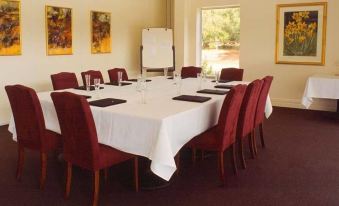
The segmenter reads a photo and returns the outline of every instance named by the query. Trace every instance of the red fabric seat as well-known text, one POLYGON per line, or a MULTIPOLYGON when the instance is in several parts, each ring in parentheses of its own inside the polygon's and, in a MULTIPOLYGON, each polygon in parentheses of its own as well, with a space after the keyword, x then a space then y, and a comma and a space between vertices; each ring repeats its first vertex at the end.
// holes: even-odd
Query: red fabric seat
POLYGON ((220 76, 220 80, 237 81, 242 81, 243 79, 243 74, 244 70, 239 68, 223 68, 221 71, 220 76))
POLYGON ((250 148, 253 159, 254 157, 254 140, 253 136, 254 124, 255 112, 257 105, 260 92, 262 85, 262 80, 255 80, 249 84, 246 90, 243 101, 241 106, 237 130, 237 137, 239 141, 240 157, 241 155, 242 164, 243 168, 246 168, 246 166, 243 149, 243 138, 248 137, 249 141, 250 148))
POLYGON ((90 79, 91 85, 94 85, 94 79, 100 79, 100 84, 103 84, 104 82, 104 80, 101 72, 99 71, 91 70, 89 70, 85 72, 81 72, 82 80, 83 81, 83 85, 86 85, 86 80, 85 75, 90 75, 90 79))
POLYGON ((46 129, 43 115, 41 106, 35 91, 33 89, 20 85, 15 85, 11 86, 7 86, 5 87, 9 100, 12 110, 15 124, 16 128, 18 147, 18 151, 19 157, 18 156, 17 175, 17 179, 21 179, 24 161, 24 147, 32 150, 39 151, 41 155, 41 165, 40 188, 43 189, 45 184, 47 163, 47 153, 51 151, 55 150, 61 147, 61 139, 60 135, 46 129))
POLYGON ((128 76, 126 70, 123 68, 113 68, 115 69, 108 70, 108 74, 109 76, 110 82, 117 82, 118 80, 118 72, 122 72, 122 79, 123 81, 127 81, 128 80, 128 76))
POLYGON ((104 145, 99 144, 95 125, 89 104, 85 98, 81 96, 67 92, 59 92, 61 93, 54 92, 51 95, 57 114, 62 135, 63 135, 64 149, 63 147, 64 157, 67 163, 67 179, 65 196, 68 198, 70 191, 72 168, 72 163, 78 166, 94 172, 94 182, 93 205, 98 205, 99 183, 99 171, 102 169, 106 169, 111 166, 127 160, 134 159, 135 185, 136 192, 138 189, 138 164, 137 157, 131 154, 126 153, 104 145))
MULTIPOLYGON (((259 127, 261 142, 263 149, 265 146, 265 144, 263 130, 263 124, 265 117, 265 111, 266 103, 271 85, 273 80, 273 76, 267 76, 261 80, 263 80, 263 85, 261 90, 260 93, 256 110, 255 115, 254 125, 255 129, 258 127, 259 127)), ((255 151, 256 149, 256 145, 254 145, 255 147, 255 151)))
POLYGON ((181 77, 184 78, 197 78, 197 74, 200 73, 201 73, 202 69, 201 67, 189 66, 187 67, 182 67, 181 73, 181 77))
POLYGON ((62 72, 60 73, 51 75, 51 79, 54 91, 55 90, 60 90, 65 89, 74 88, 79 86, 77 78, 75 74, 75 73, 62 72))
POLYGON ((187 145, 187 146, 192 148, 193 152, 193 160, 195 163, 195 153, 196 149, 200 149, 206 151, 217 151, 219 154, 220 177, 223 185, 225 181, 224 170, 224 163, 223 158, 225 150, 230 147, 232 148, 233 162, 232 161, 235 174, 237 170, 236 164, 235 153, 235 149, 236 131, 239 113, 243 98, 245 93, 246 87, 245 85, 238 85, 232 88, 225 98, 222 107, 219 117, 217 126, 210 129, 198 136, 192 139, 187 145))

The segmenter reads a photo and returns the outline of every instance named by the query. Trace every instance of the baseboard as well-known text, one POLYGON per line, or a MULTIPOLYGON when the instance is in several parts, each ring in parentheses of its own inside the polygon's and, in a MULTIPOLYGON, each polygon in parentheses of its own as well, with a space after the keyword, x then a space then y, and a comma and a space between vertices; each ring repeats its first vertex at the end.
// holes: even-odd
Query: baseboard
MULTIPOLYGON (((314 99, 314 101, 309 109, 313 110, 328 111, 336 111, 336 100, 326 99, 314 99)), ((306 109, 304 105, 302 105, 301 100, 302 99, 287 99, 277 98, 273 98, 271 99, 273 107, 274 106, 285 107, 291 108, 306 109)))

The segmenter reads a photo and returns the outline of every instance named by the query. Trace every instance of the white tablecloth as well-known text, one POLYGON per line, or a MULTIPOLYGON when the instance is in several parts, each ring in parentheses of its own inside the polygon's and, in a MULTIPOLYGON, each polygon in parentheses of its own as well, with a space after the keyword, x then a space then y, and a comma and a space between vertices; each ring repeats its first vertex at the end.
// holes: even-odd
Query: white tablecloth
POLYGON ((325 75, 317 74, 308 78, 302 100, 302 104, 308 109, 313 102, 313 98, 320 98, 335 99, 339 99, 339 76, 331 75, 325 75))
MULTIPOLYGON (((174 158, 177 152, 192 138, 217 124, 218 117, 225 95, 218 95, 198 94, 201 96, 208 96, 213 99, 204 103, 195 103, 171 100, 173 97, 178 96, 176 86, 172 80, 168 80, 163 77, 153 77, 151 82, 148 83, 147 95, 147 104, 141 104, 141 94, 136 91, 136 84, 121 87, 105 85, 103 90, 90 92, 72 89, 66 90, 75 93, 93 96, 90 100, 112 97, 128 100, 127 103, 104 108, 95 107, 91 107, 98 135, 99 144, 100 143, 113 147, 122 151, 146 157, 151 160, 151 170, 157 175, 168 181, 176 169, 176 166, 174 158)), ((43 92, 38 94, 42 107, 46 128, 60 134, 60 130, 54 106, 50 96, 50 92, 43 92)), ((197 79, 183 79, 181 94, 197 95, 198 81, 197 79)), ((13 133, 13 139, 16 140, 15 124, 12 117, 8 130, 13 133)), ((265 114, 267 118, 272 112, 272 107, 270 99, 268 98, 265 114)), ((209 80, 203 84, 203 88, 213 88, 214 84, 209 80)), ((231 84, 247 83, 245 82, 231 82, 231 84)))

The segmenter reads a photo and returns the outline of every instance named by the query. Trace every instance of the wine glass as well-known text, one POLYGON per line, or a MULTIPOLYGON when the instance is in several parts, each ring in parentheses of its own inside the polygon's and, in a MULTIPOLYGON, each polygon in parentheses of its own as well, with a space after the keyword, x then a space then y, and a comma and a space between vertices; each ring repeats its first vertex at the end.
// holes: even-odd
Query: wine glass
POLYGON ((90 76, 91 75, 87 74, 85 76, 85 86, 87 91, 90 91, 90 87, 91 83, 90 80, 90 76))

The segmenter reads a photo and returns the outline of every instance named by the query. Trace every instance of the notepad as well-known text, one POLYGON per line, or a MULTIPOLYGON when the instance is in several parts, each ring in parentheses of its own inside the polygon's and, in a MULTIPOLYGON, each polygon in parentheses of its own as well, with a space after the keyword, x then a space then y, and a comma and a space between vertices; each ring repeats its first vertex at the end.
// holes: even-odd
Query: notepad
POLYGON ((227 89, 231 89, 235 86, 233 85, 216 85, 215 88, 227 89))
POLYGON ((182 95, 172 98, 173 100, 186 101, 193 102, 202 103, 207 101, 211 99, 210 97, 199 96, 187 95, 182 95))
POLYGON ((205 90, 200 90, 196 92, 199 93, 212 94, 219 95, 224 95, 228 93, 228 91, 222 90, 207 89, 203 89, 205 90))
POLYGON ((125 103, 127 102, 126 100, 110 98, 104 98, 106 99, 102 99, 89 102, 89 103, 91 106, 102 107, 106 107, 119 104, 125 103))

